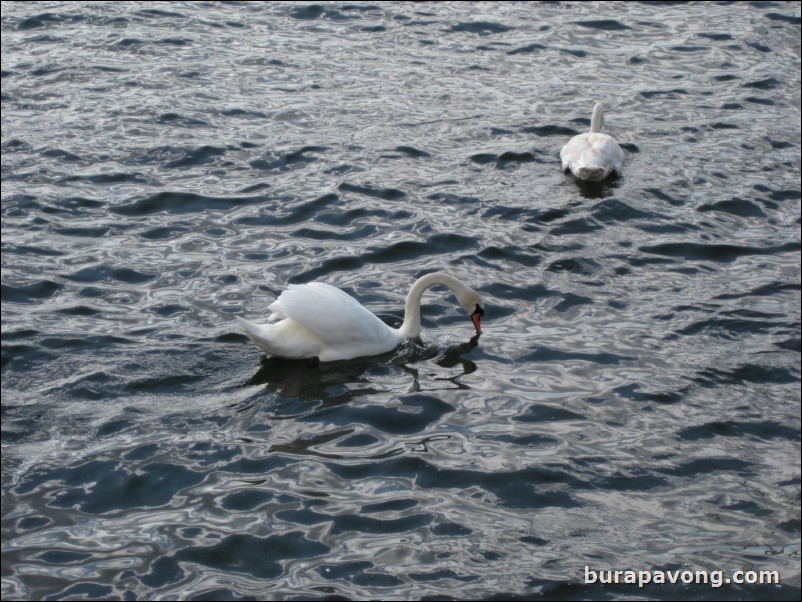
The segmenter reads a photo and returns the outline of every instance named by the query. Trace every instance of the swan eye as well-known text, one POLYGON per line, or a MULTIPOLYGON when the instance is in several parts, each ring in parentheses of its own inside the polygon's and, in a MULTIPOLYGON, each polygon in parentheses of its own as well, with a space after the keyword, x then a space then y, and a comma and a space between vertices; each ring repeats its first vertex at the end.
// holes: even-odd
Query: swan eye
POLYGON ((477 315, 481 318, 484 314, 484 310, 478 305, 480 304, 476 304, 475 309, 472 315, 477 315))

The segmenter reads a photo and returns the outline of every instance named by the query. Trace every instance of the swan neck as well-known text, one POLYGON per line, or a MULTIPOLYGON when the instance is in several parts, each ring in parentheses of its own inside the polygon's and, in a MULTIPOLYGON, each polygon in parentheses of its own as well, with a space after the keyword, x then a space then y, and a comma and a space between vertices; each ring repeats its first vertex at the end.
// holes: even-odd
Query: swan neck
POLYGON ((419 336, 421 327, 420 308, 423 293, 429 288, 436 285, 443 285, 456 293, 458 287, 462 286, 460 281, 449 275, 442 273, 433 273, 422 276, 411 287, 406 300, 404 320, 399 330, 400 334, 406 338, 415 338, 419 336))
POLYGON ((596 133, 600 132, 604 124, 603 107, 599 102, 594 107, 591 123, 590 133, 596 133))

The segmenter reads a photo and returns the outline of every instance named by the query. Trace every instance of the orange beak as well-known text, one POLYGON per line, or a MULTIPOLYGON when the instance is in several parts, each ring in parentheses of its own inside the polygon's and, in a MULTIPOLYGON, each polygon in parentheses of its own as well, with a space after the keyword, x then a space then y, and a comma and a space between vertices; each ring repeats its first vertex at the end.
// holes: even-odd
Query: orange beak
POLYGON ((477 335, 482 333, 480 322, 482 316, 483 316, 484 312, 480 306, 476 305, 476 310, 472 313, 471 318, 476 330, 477 335))

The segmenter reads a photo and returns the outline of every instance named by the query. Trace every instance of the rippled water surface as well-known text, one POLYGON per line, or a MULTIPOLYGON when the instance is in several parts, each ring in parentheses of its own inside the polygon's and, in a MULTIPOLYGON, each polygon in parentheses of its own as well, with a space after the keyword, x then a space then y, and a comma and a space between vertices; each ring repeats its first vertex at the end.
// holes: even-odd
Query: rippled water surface
POLYGON ((6 599, 678 599, 800 599, 800 20, 798 3, 498 3, 2 2, 2 597, 6 599), (259 321, 285 286, 320 279, 345 289, 390 324, 400 324, 406 292, 416 276, 446 270, 475 287, 485 299, 484 335, 471 344, 472 325, 450 296, 435 288, 424 297, 422 337, 380 357, 324 365, 268 359, 235 327, 234 315, 259 321), (559 148, 586 129, 596 100, 606 104, 606 130, 620 140, 626 156, 623 177, 590 187, 560 173, 559 148), (778 571, 782 585, 586 585, 584 569, 778 571))

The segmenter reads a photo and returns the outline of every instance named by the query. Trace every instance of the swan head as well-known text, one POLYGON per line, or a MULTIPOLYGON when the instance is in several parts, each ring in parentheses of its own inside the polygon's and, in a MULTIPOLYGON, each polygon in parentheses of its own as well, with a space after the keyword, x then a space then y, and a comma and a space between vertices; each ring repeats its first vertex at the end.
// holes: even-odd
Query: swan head
POLYGON ((482 300, 478 293, 469 287, 465 287, 465 290, 461 290, 456 294, 458 301, 463 309, 469 314, 477 334, 481 334, 481 318, 484 314, 484 305, 482 300))
POLYGON ((398 330, 402 337, 411 338, 419 337, 420 329, 420 310, 421 298, 425 290, 434 286, 445 286, 455 295, 459 304, 469 315, 476 330, 477 335, 481 333, 481 318, 484 313, 484 304, 478 293, 453 276, 442 272, 434 272, 422 276, 413 284, 407 297, 404 322, 398 330))

